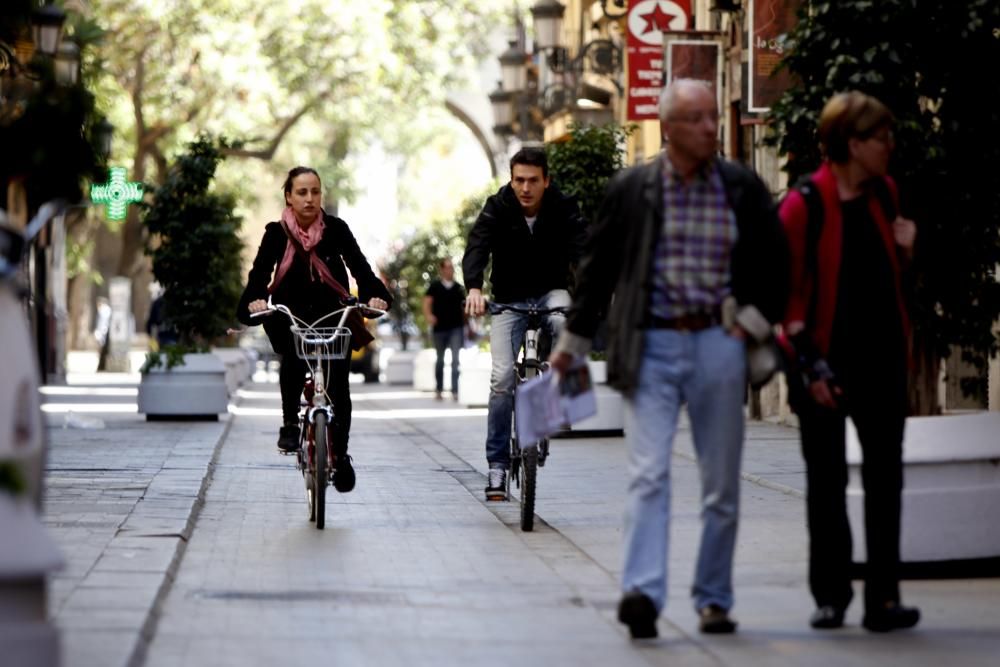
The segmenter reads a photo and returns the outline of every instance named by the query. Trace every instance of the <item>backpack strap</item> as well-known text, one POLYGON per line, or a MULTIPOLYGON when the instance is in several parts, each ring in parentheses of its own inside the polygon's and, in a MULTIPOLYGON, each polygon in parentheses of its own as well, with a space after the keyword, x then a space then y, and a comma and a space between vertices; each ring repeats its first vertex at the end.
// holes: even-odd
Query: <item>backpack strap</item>
POLYGON ((812 281, 812 291, 806 324, 810 328, 814 325, 818 298, 818 264, 819 242, 824 222, 825 214, 822 198, 820 192, 810 177, 806 176, 799 180, 794 187, 801 195, 806 205, 807 215, 805 261, 805 276, 812 281))

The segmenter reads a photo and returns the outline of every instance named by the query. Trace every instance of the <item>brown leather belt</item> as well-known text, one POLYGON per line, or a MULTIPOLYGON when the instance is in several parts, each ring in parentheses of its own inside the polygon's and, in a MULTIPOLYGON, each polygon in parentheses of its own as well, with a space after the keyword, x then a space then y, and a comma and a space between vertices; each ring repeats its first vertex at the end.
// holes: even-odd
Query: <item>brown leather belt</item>
POLYGON ((703 330, 721 324, 721 315, 717 312, 709 313, 703 312, 685 314, 675 318, 664 318, 653 315, 649 316, 648 328, 661 329, 671 329, 694 332, 703 330))

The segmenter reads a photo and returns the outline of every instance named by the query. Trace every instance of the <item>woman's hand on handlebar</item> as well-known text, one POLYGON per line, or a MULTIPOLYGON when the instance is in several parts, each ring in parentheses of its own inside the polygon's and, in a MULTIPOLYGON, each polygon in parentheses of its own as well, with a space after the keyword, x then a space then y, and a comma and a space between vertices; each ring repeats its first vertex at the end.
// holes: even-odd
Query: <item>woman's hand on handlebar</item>
POLYGON ((465 313, 474 317, 482 316, 485 312, 486 308, 486 300, 483 296, 481 290, 476 288, 473 288, 468 290, 465 302, 465 313))
POLYGON ((270 309, 266 300, 260 299, 252 301, 248 304, 248 310, 250 314, 261 313, 270 309))
POLYGON ((375 297, 374 297, 368 301, 367 306, 375 309, 384 311, 388 309, 388 304, 385 300, 375 297))

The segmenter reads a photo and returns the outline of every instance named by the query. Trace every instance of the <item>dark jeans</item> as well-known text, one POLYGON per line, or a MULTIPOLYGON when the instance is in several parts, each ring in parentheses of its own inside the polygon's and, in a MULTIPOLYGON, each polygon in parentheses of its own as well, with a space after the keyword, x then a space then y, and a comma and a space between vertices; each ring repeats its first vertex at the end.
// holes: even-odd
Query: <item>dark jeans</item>
POLYGON ((800 423, 802 448, 807 468, 807 511, 810 542, 809 573, 810 587, 817 606, 829 605, 845 609, 853 596, 851 584, 852 539, 846 505, 848 474, 845 439, 846 415, 850 416, 856 428, 863 455, 861 474, 865 494, 864 509, 867 561, 865 580, 865 609, 879 608, 888 601, 899 602, 899 552, 901 499, 903 484, 902 448, 905 418, 905 390, 901 390, 899 382, 886 382, 883 377, 854 378, 846 388, 842 410, 835 411, 821 407, 807 399, 796 405, 800 423))
POLYGON ((458 391, 459 365, 459 355, 463 342, 463 327, 458 327, 451 329, 432 332, 436 356, 435 373, 436 389, 439 393, 443 391, 444 355, 446 348, 451 350, 451 392, 457 395, 458 391))
MULTIPOLYGON (((293 337, 287 324, 268 323, 265 329, 274 350, 280 357, 279 383, 281 394, 283 423, 288 424, 297 424, 302 392, 308 368, 306 361, 298 357, 295 350, 293 337)), ((352 405, 349 386, 349 359, 323 361, 326 386, 333 405, 333 421, 331 431, 333 435, 332 446, 337 453, 347 451, 351 419, 352 405)))

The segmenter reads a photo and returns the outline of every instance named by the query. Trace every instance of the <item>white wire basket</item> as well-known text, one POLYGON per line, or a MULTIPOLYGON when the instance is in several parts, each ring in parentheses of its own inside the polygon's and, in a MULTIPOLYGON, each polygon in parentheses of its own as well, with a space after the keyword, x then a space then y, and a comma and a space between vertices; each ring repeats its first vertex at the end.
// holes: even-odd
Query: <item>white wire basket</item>
POLYGON ((306 328, 294 326, 290 328, 295 340, 297 357, 304 359, 344 359, 350 354, 351 331, 348 327, 328 327, 306 328))

